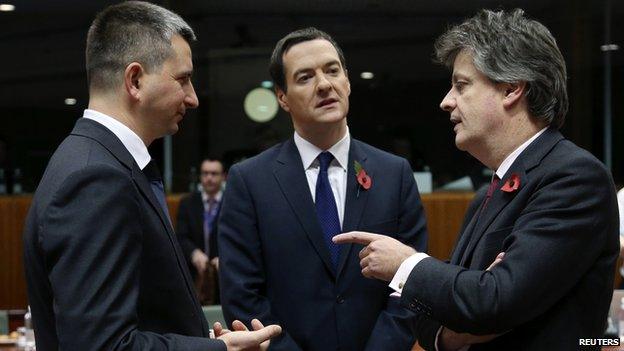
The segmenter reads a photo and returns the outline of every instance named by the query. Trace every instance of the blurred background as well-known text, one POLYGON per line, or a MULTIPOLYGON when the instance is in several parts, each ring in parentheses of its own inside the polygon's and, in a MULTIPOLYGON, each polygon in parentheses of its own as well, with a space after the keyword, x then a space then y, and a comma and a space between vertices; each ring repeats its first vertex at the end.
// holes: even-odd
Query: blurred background
MULTIPOLYGON (((170 191, 186 192, 195 179, 192 170, 208 154, 223 158, 227 166, 238 160, 252 155, 293 135, 289 116, 280 110, 271 121, 261 123, 251 120, 244 110, 244 99, 250 91, 261 86, 272 90, 267 68, 270 54, 277 40, 292 30, 312 25, 331 34, 344 49, 352 90, 348 123, 353 136, 380 148, 407 157, 415 171, 430 170, 434 189, 462 177, 470 176, 476 185, 487 176, 478 162, 454 147, 454 136, 448 115, 437 107, 450 86, 450 72, 432 62, 433 41, 450 25, 472 15, 480 8, 503 9, 523 8, 529 15, 545 24, 556 38, 568 65, 570 109, 563 131, 565 136, 593 153, 610 167, 617 184, 624 184, 624 125, 622 104, 624 95, 624 1, 547 0, 473 1, 357 0, 340 1, 334 0, 263 1, 241 0, 171 0, 154 2, 180 13, 195 30, 199 40, 193 48, 195 71, 193 80, 200 102, 199 108, 187 114, 178 133, 170 139, 170 191)), ((84 56, 86 32, 97 11, 117 1, 36 0, 0 0, 5 6, 0 6, 0 23, 0 163, 10 193, 14 179, 23 192, 33 192, 51 154, 69 131, 88 103, 84 56)), ((161 141, 153 144, 149 151, 163 163, 169 146, 161 141)))

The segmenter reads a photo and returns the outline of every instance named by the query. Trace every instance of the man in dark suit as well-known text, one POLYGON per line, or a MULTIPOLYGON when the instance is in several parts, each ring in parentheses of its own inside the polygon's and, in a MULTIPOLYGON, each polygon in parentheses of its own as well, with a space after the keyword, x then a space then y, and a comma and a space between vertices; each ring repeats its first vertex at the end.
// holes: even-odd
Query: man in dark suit
POLYGON ((216 271, 218 267, 217 240, 216 230, 218 214, 220 210, 222 195, 222 186, 225 179, 224 167, 220 160, 213 158, 205 158, 200 165, 200 183, 201 189, 190 194, 180 201, 176 230, 183 253, 187 260, 196 284, 201 304, 219 304, 217 277, 216 271))
POLYGON ((489 189, 478 192, 468 211, 459 239, 448 264, 419 253, 389 237, 365 233, 348 233, 335 238, 336 242, 355 242, 369 245, 360 253, 363 275, 389 281, 401 295, 402 303, 417 314, 415 330, 421 345, 430 350, 458 350, 470 345, 470 350, 573 350, 581 348, 578 340, 602 338, 612 294, 615 263, 618 255, 617 212, 614 187, 609 171, 592 155, 564 138, 559 132, 568 108, 565 63, 553 37, 545 26, 523 16, 522 10, 492 12, 484 10, 441 36, 436 43, 436 58, 453 69, 452 86, 440 106, 449 113, 454 127, 456 145, 496 172, 489 189))
MULTIPOLYGON (((89 107, 53 155, 36 192, 28 216, 24 234, 24 256, 29 298, 38 350, 230 350, 257 349, 259 343, 279 332, 279 327, 271 326, 252 332, 243 331, 221 334, 219 326, 214 326, 221 340, 209 339, 209 327, 194 293, 190 276, 170 223, 162 183, 146 148, 152 141, 165 135, 175 133, 186 109, 197 107, 198 101, 190 79, 193 69, 189 42, 196 40, 192 29, 177 15, 159 6, 142 2, 126 2, 106 8, 95 19, 88 33, 86 57, 89 86, 89 107)), ((257 320, 253 329, 262 328, 257 320)))
POLYGON ((357 255, 358 247, 346 246, 340 249, 330 241, 338 232, 358 229, 379 231, 393 236, 402 242, 421 251, 426 247, 425 218, 412 172, 406 160, 384 152, 351 138, 347 125, 350 87, 341 50, 329 35, 314 28, 307 28, 289 34, 278 42, 272 56, 270 70, 281 107, 290 114, 296 132, 292 138, 230 169, 219 224, 219 245, 222 306, 226 320, 240 319, 245 323, 255 315, 267 322, 280 323, 284 328, 283 336, 272 341, 272 350, 319 350, 410 350, 414 340, 407 328, 411 313, 398 305, 398 299, 389 297, 391 291, 385 284, 361 277, 357 255))

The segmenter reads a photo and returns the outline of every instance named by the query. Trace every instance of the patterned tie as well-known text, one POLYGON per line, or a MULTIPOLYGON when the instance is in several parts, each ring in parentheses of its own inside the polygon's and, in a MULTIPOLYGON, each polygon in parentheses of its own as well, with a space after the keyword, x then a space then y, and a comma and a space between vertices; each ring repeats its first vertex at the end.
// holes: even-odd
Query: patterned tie
POLYGON ((322 152, 318 157, 320 167, 316 185, 316 190, 315 205, 318 219, 324 235, 324 238, 329 250, 334 269, 336 270, 338 261, 339 251, 339 245, 333 243, 332 238, 341 232, 341 230, 336 203, 328 178, 328 168, 334 157, 330 152, 322 152))
POLYGON ((146 166, 143 170, 143 172, 149 180, 151 188, 159 203, 165 215, 171 224, 171 221, 168 210, 162 179, 159 169, 154 160, 151 160, 146 166))
POLYGON ((216 217, 216 207, 217 201, 213 198, 209 198, 207 201, 207 205, 204 214, 204 233, 205 253, 209 255, 209 242, 210 242, 209 238, 211 234, 211 230, 213 226, 214 221, 216 217))

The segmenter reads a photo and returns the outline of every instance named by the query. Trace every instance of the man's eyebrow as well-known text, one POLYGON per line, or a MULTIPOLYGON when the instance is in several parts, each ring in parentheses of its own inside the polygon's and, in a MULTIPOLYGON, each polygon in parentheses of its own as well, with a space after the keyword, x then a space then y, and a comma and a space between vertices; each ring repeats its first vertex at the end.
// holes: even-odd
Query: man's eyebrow
MULTIPOLYGON (((310 67, 303 67, 293 72, 293 77, 296 77, 298 74, 312 70, 314 69, 310 67)), ((340 61, 333 59, 323 64, 322 67, 325 68, 336 64, 340 64, 340 61)))

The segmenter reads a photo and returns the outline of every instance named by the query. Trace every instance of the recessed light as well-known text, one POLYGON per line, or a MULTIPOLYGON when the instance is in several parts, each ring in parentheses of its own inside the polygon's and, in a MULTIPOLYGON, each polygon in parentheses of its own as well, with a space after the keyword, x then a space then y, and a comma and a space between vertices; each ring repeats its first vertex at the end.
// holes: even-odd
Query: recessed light
POLYGON ((0 4, 0 11, 7 12, 13 11, 15 10, 15 6, 11 4, 0 4))
POLYGON ((73 106, 71 105, 76 105, 77 101, 77 99, 73 98, 66 98, 64 101, 65 105, 68 105, 73 106))
POLYGON ((0 4, 0 11, 6 12, 15 11, 15 5, 7 4, 0 4))
POLYGON ((273 88, 273 82, 269 80, 266 80, 261 82, 261 86, 264 88, 269 89, 273 88))
POLYGON ((374 78, 374 74, 371 72, 361 72, 360 77, 363 79, 372 79, 374 78))

